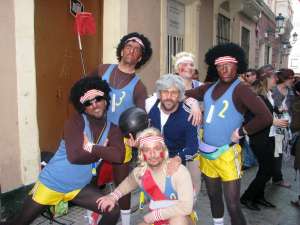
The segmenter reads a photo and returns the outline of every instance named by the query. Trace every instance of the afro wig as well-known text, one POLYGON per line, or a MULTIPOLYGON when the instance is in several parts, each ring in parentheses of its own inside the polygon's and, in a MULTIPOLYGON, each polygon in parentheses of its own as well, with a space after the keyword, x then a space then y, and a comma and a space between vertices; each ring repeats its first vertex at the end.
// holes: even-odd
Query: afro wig
POLYGON ((122 57, 121 54, 122 51, 125 45, 128 41, 129 38, 135 37, 141 40, 144 46, 143 48, 142 46, 142 59, 136 64, 135 69, 138 69, 148 61, 152 54, 152 50, 150 41, 142 34, 135 32, 131 33, 130 33, 122 37, 119 44, 118 44, 116 53, 118 61, 120 62, 122 57))
POLYGON ((71 89, 70 94, 70 100, 77 112, 82 113, 84 112, 85 108, 85 107, 80 101, 80 97, 81 97, 88 91, 94 89, 104 92, 104 94, 103 99, 106 100, 107 104, 107 108, 108 108, 110 101, 110 99, 109 94, 110 90, 109 86, 106 81, 103 80, 97 76, 93 76, 91 77, 85 77, 76 82, 71 89))
POLYGON ((218 80, 219 78, 218 73, 215 66, 208 66, 207 71, 206 77, 204 81, 205 82, 214 82, 218 80))
POLYGON ((205 55, 205 61, 207 65, 216 68, 215 64, 215 60, 220 57, 226 56, 230 56, 234 58, 238 61, 237 66, 237 73, 240 74, 244 73, 246 70, 248 65, 247 64, 244 50, 238 45, 234 43, 227 43, 223 44, 217 45, 208 50, 208 51, 205 55))

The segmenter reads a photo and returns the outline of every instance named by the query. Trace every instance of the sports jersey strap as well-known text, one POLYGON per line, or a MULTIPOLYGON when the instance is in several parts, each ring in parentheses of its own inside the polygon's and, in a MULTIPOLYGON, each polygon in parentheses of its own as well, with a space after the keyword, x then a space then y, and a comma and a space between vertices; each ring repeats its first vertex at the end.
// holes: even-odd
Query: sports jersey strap
POLYGON ((156 200, 165 200, 167 199, 164 193, 162 193, 162 192, 156 183, 150 171, 150 170, 147 169, 142 177, 142 186, 145 191, 151 198, 151 199, 156 200))
POLYGON ((108 84, 109 82, 109 80, 113 70, 117 65, 115 64, 110 64, 106 71, 105 72, 102 77, 102 79, 107 81, 108 84))

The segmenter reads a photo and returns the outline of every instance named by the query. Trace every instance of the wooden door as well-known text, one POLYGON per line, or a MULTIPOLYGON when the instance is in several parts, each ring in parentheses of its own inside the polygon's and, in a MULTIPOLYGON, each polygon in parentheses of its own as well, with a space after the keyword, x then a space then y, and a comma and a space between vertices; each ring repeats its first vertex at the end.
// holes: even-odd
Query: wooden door
MULTIPOLYGON (((78 44, 77 37, 74 31, 74 18, 70 12, 70 0, 35 0, 35 51, 37 83, 37 118, 38 122, 40 147, 42 151, 48 151, 55 152, 61 137, 64 122, 73 110, 68 100, 69 96, 70 88, 82 75, 82 69, 78 44)), ((92 72, 102 60, 102 25, 103 15, 102 11, 103 5, 103 0, 81 0, 84 6, 84 11, 92 12, 96 22, 97 35, 89 36, 83 36, 82 40, 86 70, 92 72)))

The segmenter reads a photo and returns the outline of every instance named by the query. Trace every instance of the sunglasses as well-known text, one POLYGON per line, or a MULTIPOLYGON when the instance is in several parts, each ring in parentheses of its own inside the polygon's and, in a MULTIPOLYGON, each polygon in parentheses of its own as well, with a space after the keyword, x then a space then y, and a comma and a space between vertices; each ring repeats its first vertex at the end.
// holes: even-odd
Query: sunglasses
POLYGON ((246 74, 247 79, 248 78, 252 76, 256 76, 256 74, 246 74))
POLYGON ((95 98, 88 100, 84 102, 83 101, 83 105, 86 107, 89 107, 90 106, 94 103, 100 102, 103 98, 102 96, 96 96, 95 98))

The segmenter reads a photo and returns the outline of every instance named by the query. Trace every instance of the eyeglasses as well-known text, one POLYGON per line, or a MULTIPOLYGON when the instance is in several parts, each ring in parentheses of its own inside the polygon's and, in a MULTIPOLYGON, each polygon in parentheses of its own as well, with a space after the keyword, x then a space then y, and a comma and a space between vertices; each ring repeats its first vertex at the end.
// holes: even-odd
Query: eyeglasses
POLYGON ((176 90, 161 90, 160 93, 161 95, 175 97, 179 96, 179 91, 178 90, 174 91, 176 90))
POLYGON ((100 102, 103 98, 103 96, 96 96, 95 98, 88 100, 84 102, 83 101, 83 105, 86 107, 89 107, 90 106, 94 103, 100 102))

